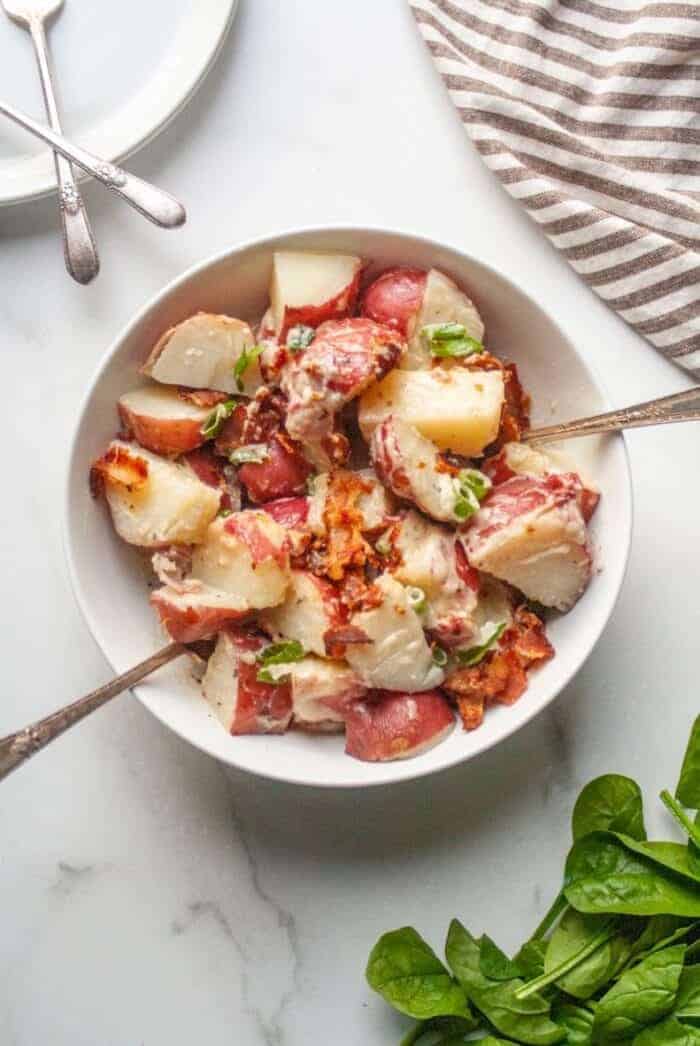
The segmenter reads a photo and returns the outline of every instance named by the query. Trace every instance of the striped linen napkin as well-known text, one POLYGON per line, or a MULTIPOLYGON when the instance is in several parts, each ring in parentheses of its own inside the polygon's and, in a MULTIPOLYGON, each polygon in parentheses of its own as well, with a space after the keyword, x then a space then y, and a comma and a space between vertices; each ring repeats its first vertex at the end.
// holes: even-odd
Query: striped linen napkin
POLYGON ((700 378, 700 0, 657 2, 641 0, 410 0, 415 19, 472 141, 486 163, 591 288, 630 325, 666 355, 700 378))

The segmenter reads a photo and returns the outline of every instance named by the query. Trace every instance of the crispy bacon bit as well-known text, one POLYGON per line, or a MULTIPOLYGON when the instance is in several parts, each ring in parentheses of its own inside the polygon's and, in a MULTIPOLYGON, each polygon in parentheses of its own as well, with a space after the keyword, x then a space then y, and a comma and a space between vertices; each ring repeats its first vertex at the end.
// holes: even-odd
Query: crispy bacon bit
POLYGON ((325 543, 320 560, 321 571, 334 581, 340 581, 349 570, 363 567, 374 559, 374 552, 362 535, 363 515, 357 504, 360 496, 371 492, 371 484, 355 473, 348 471, 341 471, 330 475, 323 516, 325 527, 325 543))
POLYGON ((481 725, 486 708, 493 703, 512 705, 526 690, 528 669, 551 658, 555 651, 546 637, 544 624, 539 617, 522 605, 515 612, 513 622, 504 634, 498 648, 477 665, 457 670, 449 675, 444 684, 444 689, 456 699, 465 730, 472 730, 481 725))
POLYGON ((145 486, 148 476, 148 464, 145 459, 121 446, 113 446, 101 457, 94 462, 90 471, 90 488, 93 496, 97 496, 102 490, 104 482, 125 486, 130 490, 138 490, 145 486))
POLYGON ((333 626, 324 633, 324 642, 327 656, 336 659, 344 659, 347 645, 356 644, 363 644, 371 641, 363 630, 356 626, 348 625, 333 626))
POLYGON ((524 393, 519 377, 516 365, 512 363, 504 364, 503 371, 505 400, 503 405, 500 428, 496 443, 499 447, 508 442, 520 441, 523 432, 529 427, 530 397, 524 393))
POLYGON ((193 403, 195 406, 203 408, 212 408, 221 403, 226 401, 231 398, 227 393, 214 390, 204 389, 195 389, 182 386, 178 386, 177 393, 180 399, 193 403))
POLYGON ((595 511, 600 500, 600 494, 594 490, 584 487, 580 493, 578 499, 580 509, 585 522, 588 523, 595 511))

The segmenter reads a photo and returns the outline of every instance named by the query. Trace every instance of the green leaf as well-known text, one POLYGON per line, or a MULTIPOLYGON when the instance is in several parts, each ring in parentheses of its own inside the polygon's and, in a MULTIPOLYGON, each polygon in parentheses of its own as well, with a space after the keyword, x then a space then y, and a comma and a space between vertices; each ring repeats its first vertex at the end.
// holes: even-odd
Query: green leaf
POLYGON ((629 777, 613 774, 606 774, 591 781, 582 790, 575 804, 572 819, 572 832, 574 841, 593 831, 606 830, 624 833, 638 840, 646 839, 643 815, 643 804, 641 792, 637 783, 629 777))
POLYGON ((305 655, 304 647, 297 639, 270 644, 258 653, 256 658, 257 662, 266 666, 284 664, 301 660, 305 655))
MULTIPOLYGON (((618 931, 614 936, 602 941, 595 950, 555 982, 559 989, 578 999, 588 999, 607 983, 624 964, 631 952, 631 942, 618 931)), ((584 915, 570 908, 565 914, 551 936, 545 958, 544 971, 549 973, 578 953, 590 942, 600 936, 601 930, 610 923, 609 916, 584 915)))
POLYGON ((425 341, 432 355, 439 357, 462 357, 484 352, 484 345, 476 339, 468 335, 466 326, 456 323, 446 323, 442 324, 429 324, 421 327, 421 335, 425 341))
POLYGON ((700 846, 700 828, 692 821, 679 801, 670 795, 669 791, 665 789, 660 793, 660 797, 666 806, 683 830, 689 836, 689 843, 692 843, 696 852, 700 846))
POLYGON ((234 366, 233 373, 238 390, 242 392, 244 388, 243 377, 248 368, 261 354, 264 350, 265 346, 261 344, 251 346, 249 349, 243 349, 234 366))
POLYGON ((463 650, 457 650, 456 657, 460 664, 467 666, 472 666, 478 664, 494 646, 498 641, 507 627, 507 622, 502 622, 496 626, 486 640, 482 644, 463 650))
POLYGON ((681 973, 678 991, 674 1008, 674 1016, 680 1019, 700 1019, 700 966, 686 966, 681 973))
POLYGON ((634 1040, 633 1046, 700 1046, 700 1030, 682 1024, 672 1016, 658 1023, 644 1029, 634 1040))
POLYGON ((236 448, 229 456, 229 460, 232 465, 239 466, 248 463, 261 463, 265 461, 269 458, 269 449, 267 444, 249 444, 236 448))
POLYGON ((214 438, 219 435, 224 423, 232 414, 238 404, 235 399, 230 399, 222 403, 217 404, 214 409, 205 420, 200 429, 201 434, 208 439, 214 438))
POLYGON ((659 915, 648 919, 642 932, 633 943, 628 966, 635 964, 653 953, 680 941, 698 927, 700 923, 684 921, 675 916, 659 915))
POLYGON ((517 989, 523 987, 523 980, 496 981, 484 976, 480 968, 480 946, 459 921, 453 920, 449 929, 446 946, 446 955, 449 966, 463 988, 469 1000, 488 1020, 498 1032, 516 1041, 534 1046, 549 1046, 564 1039, 564 1031, 549 1019, 549 1003, 542 997, 535 994, 522 1001, 515 998, 517 989))
POLYGON ((439 667, 444 667, 448 662, 449 658, 447 652, 441 647, 436 644, 432 646, 432 662, 439 667))
POLYGON ((693 809, 700 809, 700 716, 698 716, 692 727, 684 758, 678 783, 676 789, 676 796, 684 806, 693 809))
POLYGON ((552 1007, 552 1020, 566 1031, 566 1046, 587 1046, 591 1043, 594 1014, 594 1009, 571 1003, 558 1003, 552 1007))
POLYGON ((522 972, 516 962, 508 957, 495 943, 490 937, 485 934, 479 940, 479 962, 480 972, 487 978, 499 981, 511 980, 522 976, 522 972))
MULTIPOLYGON (((674 874, 647 857, 634 852, 622 843, 619 837, 611 833, 595 832, 577 841, 568 855, 565 870, 565 894, 570 904, 581 912, 591 914, 620 914, 644 916, 667 914, 693 918, 700 917, 700 884, 674 874)), ((655 844, 636 844, 650 846, 655 844)))
POLYGON ((287 335, 286 343, 286 347, 293 351, 297 351, 307 348, 313 341, 316 333, 314 328, 300 324, 290 328, 287 335))
POLYGON ((647 1026, 660 1020, 672 1012, 678 991, 685 953, 685 945, 680 944, 654 953, 636 966, 625 972, 619 980, 603 997, 596 1006, 593 1028, 593 1041, 598 1043, 619 1041, 633 1038, 647 1026))
POLYGON ((398 1011, 419 1020, 442 1016, 461 1016, 469 1019, 471 1015, 464 991, 454 980, 429 946, 412 926, 385 933, 375 945, 370 955, 366 971, 367 983, 398 1011))
POLYGON ((513 960, 520 970, 523 977, 527 980, 535 978, 544 973, 544 960, 549 941, 542 939, 533 938, 523 944, 513 960))

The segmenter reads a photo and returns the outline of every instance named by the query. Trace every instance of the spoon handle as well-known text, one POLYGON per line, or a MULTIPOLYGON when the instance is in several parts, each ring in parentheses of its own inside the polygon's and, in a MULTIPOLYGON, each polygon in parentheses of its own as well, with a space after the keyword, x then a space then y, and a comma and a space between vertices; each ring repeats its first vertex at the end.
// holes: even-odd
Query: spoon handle
POLYGON ((610 432, 639 427, 700 420, 700 386, 681 392, 605 413, 546 427, 527 430, 522 436, 523 442, 542 443, 563 439, 610 432))
POLYGON ((175 642, 168 645, 108 683, 40 720, 0 740, 0 781, 29 758, 86 716, 157 669, 186 652, 188 647, 175 642))
POLYGON ((105 161, 71 142, 47 126, 36 121, 25 113, 2 101, 0 105, 0 112, 51 146, 57 152, 80 167, 122 198, 149 220, 164 228, 174 228, 183 224, 186 219, 186 213, 182 205, 172 196, 153 185, 126 172, 112 163, 105 161))
MULTIPOLYGON (((54 151, 54 160, 59 193, 59 203, 61 216, 66 267, 71 276, 80 284, 88 284, 99 272, 99 261, 94 238, 81 193, 77 185, 70 162, 54 151)), ((61 133, 60 119, 54 86, 47 41, 43 23, 39 18, 30 18, 28 24, 38 66, 46 110, 51 128, 56 132, 61 133)))

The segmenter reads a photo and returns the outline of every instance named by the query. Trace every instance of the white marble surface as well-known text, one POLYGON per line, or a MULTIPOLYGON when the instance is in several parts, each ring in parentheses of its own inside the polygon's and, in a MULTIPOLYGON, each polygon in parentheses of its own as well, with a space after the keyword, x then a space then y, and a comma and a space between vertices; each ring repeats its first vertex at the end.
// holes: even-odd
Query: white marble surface
MULTIPOLYGON (((0 1041, 5 1046, 188 1046, 194 1041, 215 1045, 394 1044, 400 1024, 364 986, 363 967, 369 947, 382 930, 412 921, 438 945, 453 913, 511 948, 530 930, 557 885, 572 799, 583 781, 612 768, 638 776, 650 797, 673 782, 691 717, 697 706, 695 643, 700 622, 697 607, 698 428, 678 427, 630 435, 636 501, 636 528, 629 575, 609 629, 585 668, 552 709, 495 751, 443 775, 390 789, 339 795, 289 788, 227 772, 171 735, 127 696, 95 716, 3 783, 0 793, 0 1041)), ((90 186, 87 195, 102 249, 103 273, 90 289, 71 284, 63 271, 52 202, 0 213, 0 312, 6 387, 1 427, 5 481, 1 530, 3 681, 0 734, 15 728, 104 681, 108 671, 73 603, 62 554, 60 509, 69 435, 85 377, 133 310, 187 265, 237 240, 293 225, 342 221, 391 225, 454 241, 494 264, 543 300, 600 371, 614 402, 621 404, 683 388, 688 381, 597 302, 483 168, 465 139, 401 0, 242 0, 237 24, 209 81, 177 122, 131 164, 134 171, 172 188, 188 203, 190 222, 181 233, 161 234, 90 186)))

